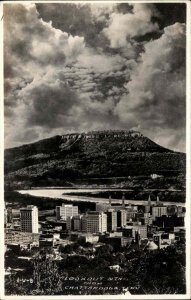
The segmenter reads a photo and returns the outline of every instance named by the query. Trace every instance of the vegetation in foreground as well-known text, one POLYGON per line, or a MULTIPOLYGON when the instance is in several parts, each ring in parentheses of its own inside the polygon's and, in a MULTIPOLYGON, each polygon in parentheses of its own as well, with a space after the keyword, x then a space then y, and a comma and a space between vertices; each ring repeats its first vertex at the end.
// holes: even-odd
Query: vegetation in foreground
MULTIPOLYGON (((12 250, 7 251, 5 263, 6 267, 17 268, 23 268, 24 270, 11 275, 7 275, 5 279, 5 287, 6 295, 79 295, 122 294, 128 291, 133 294, 184 294, 186 290, 185 275, 185 247, 184 243, 177 244, 176 247, 172 246, 165 249, 150 252, 139 249, 136 245, 129 245, 124 248, 114 248, 110 245, 103 245, 99 247, 95 247, 89 243, 84 244, 76 243, 64 247, 60 246, 59 250, 60 260, 55 260, 55 255, 51 249, 34 250, 30 253, 32 258, 29 262, 21 263, 12 250), (119 265, 119 271, 114 270, 109 267, 115 265, 119 265)), ((26 255, 29 256, 29 253, 22 251, 22 256, 26 255)))

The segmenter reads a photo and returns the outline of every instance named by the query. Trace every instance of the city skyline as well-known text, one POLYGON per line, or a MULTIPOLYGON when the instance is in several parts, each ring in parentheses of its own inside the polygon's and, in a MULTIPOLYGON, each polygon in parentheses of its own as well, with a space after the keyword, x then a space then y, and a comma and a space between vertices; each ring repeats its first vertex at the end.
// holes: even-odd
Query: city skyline
POLYGON ((6 295, 49 295, 51 285, 51 295, 104 295, 119 295, 128 294, 132 296, 139 294, 186 294, 185 277, 185 208, 178 204, 174 205, 165 201, 161 202, 157 195, 155 201, 151 201, 150 193, 145 203, 140 203, 135 200, 133 205, 127 200, 123 200, 126 195, 122 194, 122 203, 117 203, 109 198, 103 203, 95 202, 91 208, 88 203, 85 209, 81 202, 70 204, 63 200, 62 206, 57 206, 55 200, 44 203, 41 197, 30 199, 31 205, 24 205, 25 201, 14 202, 13 198, 6 202, 4 223, 5 241, 5 285, 6 295), (57 212, 57 208, 63 208, 61 219, 57 212), (155 272, 160 264, 161 275, 155 272), (32 223, 39 229, 34 230, 32 223), (100 269, 104 270, 100 277, 100 269), (36 212, 36 218, 31 212, 36 212))
POLYGON ((186 118, 185 73, 185 55, 186 5, 182 3, 130 3, 104 3, 100 4, 90 3, 67 4, 43 3, 18 3, 4 4, 4 46, 5 120, 5 148, 21 145, 59 134, 106 129, 137 129, 150 138, 161 145, 171 149, 185 152, 185 122, 186 118))

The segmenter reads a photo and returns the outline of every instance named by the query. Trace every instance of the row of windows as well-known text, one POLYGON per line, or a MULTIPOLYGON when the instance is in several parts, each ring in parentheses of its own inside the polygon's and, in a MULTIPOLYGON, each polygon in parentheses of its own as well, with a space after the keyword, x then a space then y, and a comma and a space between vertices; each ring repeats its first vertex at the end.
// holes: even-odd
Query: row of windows
POLYGON ((23 221, 22 220, 21 225, 24 224, 32 224, 30 225, 35 224, 33 222, 29 221, 25 220, 27 221, 23 221))
POLYGON ((33 215, 38 215, 38 212, 21 212, 21 216, 23 217, 28 216, 33 216, 31 215, 35 216, 33 215))

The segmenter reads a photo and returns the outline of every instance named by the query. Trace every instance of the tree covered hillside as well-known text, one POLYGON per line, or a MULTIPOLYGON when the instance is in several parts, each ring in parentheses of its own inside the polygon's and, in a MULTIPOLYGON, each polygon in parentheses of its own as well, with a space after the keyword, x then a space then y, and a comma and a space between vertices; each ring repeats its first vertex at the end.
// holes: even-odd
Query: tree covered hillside
POLYGON ((172 151, 158 145, 138 132, 114 131, 104 131, 88 133, 57 136, 31 144, 25 145, 15 148, 5 150, 5 183, 6 185, 23 183, 30 186, 59 185, 69 185, 80 179, 99 178, 123 177, 156 174, 167 176, 175 176, 185 173, 185 154, 172 151))

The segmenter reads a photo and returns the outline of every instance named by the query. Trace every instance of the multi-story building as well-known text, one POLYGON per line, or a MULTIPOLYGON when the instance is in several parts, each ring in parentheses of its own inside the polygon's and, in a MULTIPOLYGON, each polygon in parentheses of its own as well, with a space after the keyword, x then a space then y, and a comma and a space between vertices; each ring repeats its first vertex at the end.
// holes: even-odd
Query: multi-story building
POLYGON ((169 205, 167 208, 167 212, 168 216, 172 216, 177 215, 178 209, 176 205, 169 205))
POLYGON ((82 231, 89 233, 102 233, 107 231, 107 216, 106 214, 102 212, 91 211, 82 217, 82 231))
POLYGON ((128 245, 126 244, 130 244, 132 242, 132 238, 129 238, 121 236, 113 236, 115 237, 106 236, 104 242, 113 246, 114 247, 124 247, 128 245))
POLYGON ((37 207, 32 205, 28 205, 26 208, 22 208, 20 209, 20 213, 21 231, 23 232, 38 233, 38 209, 37 207))
POLYGON ((168 216, 167 215, 167 207, 162 204, 158 204, 152 207, 152 216, 155 221, 156 217, 160 217, 164 215, 168 216))
POLYGON ((58 242, 59 243, 60 238, 60 234, 50 233, 42 233, 44 234, 40 234, 39 239, 39 247, 51 247, 56 246, 54 245, 58 242))
POLYGON ((98 242, 99 240, 99 235, 86 233, 84 233, 80 235, 78 239, 80 241, 82 241, 86 243, 88 242, 93 244, 98 242))
POLYGON ((134 225, 130 226, 126 226, 124 230, 124 236, 131 236, 135 239, 137 235, 138 234, 140 238, 147 238, 147 226, 143 225, 134 225))
POLYGON ((155 218, 154 224, 158 226, 159 227, 166 228, 168 228, 166 227, 171 228, 171 230, 175 227, 180 226, 184 227, 184 217, 177 217, 176 215, 174 216, 168 216, 164 215, 160 217, 156 217, 156 220, 155 218))
POLYGON ((67 217, 66 224, 66 226, 67 230, 72 231, 81 231, 82 229, 82 215, 75 215, 77 216, 67 217))
POLYGON ((73 231, 73 217, 71 216, 69 217, 67 217, 66 224, 66 229, 69 231, 73 231))
POLYGON ((106 212, 107 218, 107 230, 108 232, 113 231, 115 231, 117 228, 117 212, 112 209, 110 209, 106 212))
POLYGON ((5 244, 30 244, 35 242, 38 243, 39 239, 39 234, 37 233, 28 233, 17 231, 5 231, 5 244))
POLYGON ((4 210, 4 224, 6 225, 8 223, 12 223, 12 208, 10 207, 6 208, 4 210))
POLYGON ((151 225, 153 223, 153 219, 150 217, 142 217, 144 218, 140 218, 140 220, 143 226, 144 225, 151 225))
POLYGON ((126 210, 120 209, 122 210, 118 210, 117 213, 117 227, 122 227, 126 225, 127 221, 127 215, 126 210))
POLYGON ((130 206, 126 207, 126 210, 127 220, 130 220, 135 219, 138 211, 138 207, 136 206, 128 205, 130 206))
POLYGON ((78 215, 78 206, 74 206, 71 204, 62 204, 62 206, 56 206, 56 216, 57 220, 65 220, 66 222, 68 216, 69 217, 70 217, 78 215))
POLYGON ((81 231, 82 229, 82 215, 77 215, 79 216, 75 216, 74 215, 73 220, 74 231, 81 231))
POLYGON ((7 209, 7 222, 10 223, 12 222, 13 215, 12 214, 12 209, 13 208, 9 207, 7 209))
POLYGON ((145 239, 143 238, 147 238, 147 226, 145 225, 133 225, 133 235, 135 238, 136 234, 137 233, 138 233, 140 237, 140 238, 145 239))
POLYGON ((185 208, 183 211, 183 207, 179 206, 177 208, 177 217, 183 217, 184 219, 185 215, 185 208))

